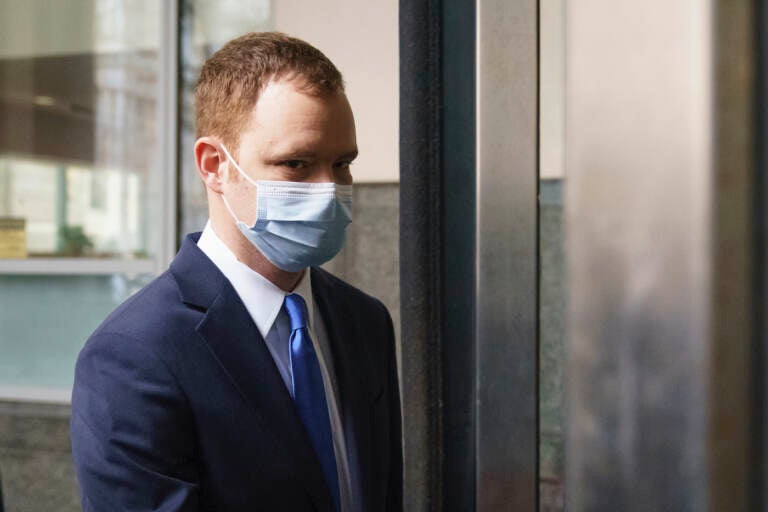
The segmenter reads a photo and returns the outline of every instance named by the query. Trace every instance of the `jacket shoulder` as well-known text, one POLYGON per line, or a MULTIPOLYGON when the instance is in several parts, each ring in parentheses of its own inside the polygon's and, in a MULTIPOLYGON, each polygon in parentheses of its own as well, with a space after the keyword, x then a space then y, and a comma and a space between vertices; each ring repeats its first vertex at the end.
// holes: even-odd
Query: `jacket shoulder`
POLYGON ((189 308, 182 302, 175 279, 170 272, 166 271, 160 275, 117 307, 100 325, 91 335, 86 343, 84 350, 98 339, 102 343, 121 343, 129 340, 158 355, 168 348, 169 340, 186 328, 193 328, 201 313, 189 308))

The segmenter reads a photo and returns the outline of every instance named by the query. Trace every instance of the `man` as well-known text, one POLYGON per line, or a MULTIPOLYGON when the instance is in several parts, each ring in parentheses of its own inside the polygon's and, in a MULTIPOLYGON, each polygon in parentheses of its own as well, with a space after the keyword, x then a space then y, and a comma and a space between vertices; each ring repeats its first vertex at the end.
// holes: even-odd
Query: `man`
POLYGON ((252 33, 231 41, 205 63, 195 91, 198 138, 194 150, 198 171, 207 189, 210 220, 202 233, 188 236, 169 269, 113 312, 88 340, 78 359, 72 401, 71 439, 84 510, 88 511, 253 511, 401 511, 402 462, 399 401, 392 324, 384 305, 317 267, 339 251, 351 216, 351 163, 357 153, 354 121, 338 70, 321 52, 304 42, 278 33, 252 33))

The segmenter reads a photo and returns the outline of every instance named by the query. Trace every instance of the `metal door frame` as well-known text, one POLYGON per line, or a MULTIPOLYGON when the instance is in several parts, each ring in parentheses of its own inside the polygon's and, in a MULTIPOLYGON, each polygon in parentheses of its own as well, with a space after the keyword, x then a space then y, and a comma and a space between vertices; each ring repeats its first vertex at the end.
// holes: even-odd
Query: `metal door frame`
POLYGON ((405 506, 407 510, 534 510, 538 503, 538 375, 537 370, 538 288, 538 1, 477 0, 474 4, 452 0, 400 1, 400 237, 402 336, 402 376, 405 464, 405 506))

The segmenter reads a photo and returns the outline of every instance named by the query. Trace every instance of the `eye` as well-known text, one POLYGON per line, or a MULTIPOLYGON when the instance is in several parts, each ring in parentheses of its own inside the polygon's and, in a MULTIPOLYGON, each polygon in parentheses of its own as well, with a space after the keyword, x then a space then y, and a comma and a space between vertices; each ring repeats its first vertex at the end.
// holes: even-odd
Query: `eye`
POLYGON ((298 169, 307 167, 307 162, 300 160, 288 160, 280 163, 281 166, 287 167, 291 169, 298 169))
POLYGON ((349 160, 348 161, 344 161, 338 162, 334 164, 334 167, 338 169, 342 169, 351 167, 353 163, 353 161, 349 160))

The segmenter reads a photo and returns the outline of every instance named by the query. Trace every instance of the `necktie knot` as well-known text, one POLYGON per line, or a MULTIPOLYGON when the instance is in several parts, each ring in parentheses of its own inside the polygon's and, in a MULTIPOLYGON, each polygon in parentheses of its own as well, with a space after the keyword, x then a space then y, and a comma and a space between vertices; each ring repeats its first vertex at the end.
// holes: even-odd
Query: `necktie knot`
POLYGON ((285 306, 290 322, 292 331, 302 328, 306 328, 308 325, 308 315, 306 302, 304 300, 301 295, 293 293, 293 294, 286 295, 284 302, 285 306))

